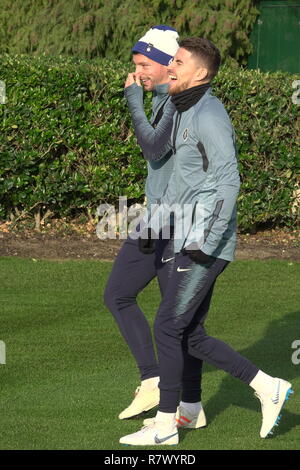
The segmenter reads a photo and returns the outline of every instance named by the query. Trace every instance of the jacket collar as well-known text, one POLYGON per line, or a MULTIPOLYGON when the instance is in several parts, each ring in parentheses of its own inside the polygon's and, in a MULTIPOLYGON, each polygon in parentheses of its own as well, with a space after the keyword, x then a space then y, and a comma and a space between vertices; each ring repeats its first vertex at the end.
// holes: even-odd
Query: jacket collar
POLYGON ((168 94, 168 83, 166 83, 164 84, 156 85, 155 90, 154 88, 153 94, 157 96, 160 96, 168 94))

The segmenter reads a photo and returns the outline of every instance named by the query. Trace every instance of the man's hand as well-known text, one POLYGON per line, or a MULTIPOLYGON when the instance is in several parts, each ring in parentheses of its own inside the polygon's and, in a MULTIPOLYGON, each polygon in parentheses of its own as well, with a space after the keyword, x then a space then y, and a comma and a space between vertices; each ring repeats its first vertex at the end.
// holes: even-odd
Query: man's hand
POLYGON ((125 85, 124 87, 126 88, 130 86, 134 83, 135 83, 139 86, 141 86, 140 75, 141 74, 135 73, 129 73, 126 80, 125 85))
POLYGON ((215 259, 215 258, 211 256, 206 254, 201 250, 188 250, 184 249, 183 252, 190 257, 190 259, 196 263, 200 264, 204 264, 213 262, 215 259))

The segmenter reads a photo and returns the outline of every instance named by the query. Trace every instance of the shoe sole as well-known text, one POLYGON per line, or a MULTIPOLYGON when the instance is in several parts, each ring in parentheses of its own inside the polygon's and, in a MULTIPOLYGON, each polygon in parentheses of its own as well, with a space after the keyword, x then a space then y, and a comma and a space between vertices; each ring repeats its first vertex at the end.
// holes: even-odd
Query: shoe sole
POLYGON ((133 419, 131 420, 142 418, 144 414, 145 415, 148 414, 153 408, 157 406, 156 404, 154 407, 150 408, 147 410, 142 411, 139 413, 135 415, 130 416, 125 418, 118 418, 123 421, 124 420, 129 420, 133 419))
POLYGON ((121 446, 126 447, 139 447, 144 446, 142 447, 153 446, 166 446, 170 447, 178 445, 179 444, 164 444, 166 443, 158 444, 153 443, 151 444, 128 444, 120 443, 121 446))
POLYGON ((286 395, 284 401, 280 410, 278 414, 274 424, 271 429, 265 437, 271 437, 274 433, 274 428, 279 426, 280 421, 282 417, 281 413, 286 403, 294 392, 292 389, 293 388, 289 388, 286 393, 286 395))
POLYGON ((159 403, 156 403, 145 409, 136 414, 122 418, 118 418, 121 420, 137 419, 141 417, 142 417, 143 414, 146 414, 154 408, 158 406, 159 403))

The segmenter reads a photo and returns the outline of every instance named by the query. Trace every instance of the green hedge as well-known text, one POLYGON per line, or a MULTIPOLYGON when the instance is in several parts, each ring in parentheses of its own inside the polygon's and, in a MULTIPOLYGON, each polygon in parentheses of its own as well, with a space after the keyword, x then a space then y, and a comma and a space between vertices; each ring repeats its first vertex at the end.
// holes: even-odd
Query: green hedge
MULTIPOLYGON (((3 55, 0 65, 0 79, 6 83, 7 104, 0 104, 0 219, 4 220, 25 214, 43 216, 48 210, 56 217, 77 215, 83 211, 94 212, 100 203, 116 203, 120 195, 126 195, 131 202, 142 201, 146 168, 133 134, 130 120, 123 94, 123 83, 130 66, 117 61, 99 60, 90 61, 74 58, 13 56, 3 55)), ((297 78, 286 73, 266 74, 234 68, 223 67, 214 86, 216 94, 224 101, 235 126, 238 140, 242 187, 239 199, 239 227, 244 230, 263 223, 289 225, 295 224, 298 215, 292 210, 293 194, 299 183, 299 106, 292 103, 292 83, 297 78)), ((148 111, 151 97, 147 96, 146 103, 148 111)))
POLYGON ((300 78, 287 73, 280 72, 274 73, 265 73, 255 70, 247 70, 223 68, 215 85, 215 92, 224 103, 236 130, 238 145, 241 178, 242 184, 239 199, 239 225, 241 229, 253 228, 267 224, 271 226, 282 225, 290 226, 299 222, 299 206, 296 210, 295 191, 300 189, 300 105, 293 104, 292 97, 295 91, 292 87, 293 82, 300 78))

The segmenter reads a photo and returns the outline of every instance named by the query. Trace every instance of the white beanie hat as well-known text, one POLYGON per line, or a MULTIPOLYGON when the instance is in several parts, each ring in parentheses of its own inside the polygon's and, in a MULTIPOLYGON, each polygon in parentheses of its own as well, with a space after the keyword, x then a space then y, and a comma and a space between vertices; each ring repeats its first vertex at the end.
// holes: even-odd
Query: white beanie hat
POLYGON ((152 27, 132 48, 132 52, 140 53, 157 62, 165 66, 169 64, 173 58, 177 51, 179 47, 177 40, 179 36, 177 32, 174 28, 168 26, 162 25, 152 27))

